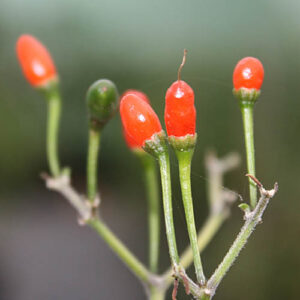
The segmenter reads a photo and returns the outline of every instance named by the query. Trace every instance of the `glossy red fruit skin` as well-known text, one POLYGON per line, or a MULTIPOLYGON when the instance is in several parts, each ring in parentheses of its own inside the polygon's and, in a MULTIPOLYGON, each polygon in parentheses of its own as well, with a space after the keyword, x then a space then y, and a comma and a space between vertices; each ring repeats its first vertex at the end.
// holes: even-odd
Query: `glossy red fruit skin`
MULTIPOLYGON (((129 148, 133 150, 139 148, 141 148, 136 141, 136 140, 131 137, 123 127, 123 133, 126 143, 129 148)), ((140 91, 132 89, 129 89, 122 94, 121 98, 122 98, 128 95, 133 94, 137 96, 144 101, 149 104, 150 104, 150 100, 148 99, 147 95, 140 91)))
POLYGON ((132 94, 136 95, 137 96, 149 104, 150 104, 150 101, 146 94, 138 90, 133 89, 129 89, 127 90, 122 94, 121 98, 122 98, 127 95, 132 94))
POLYGON ((142 147, 145 145, 145 141, 149 140, 154 134, 162 131, 162 127, 158 118, 152 107, 141 98, 134 94, 130 94, 123 96, 120 102, 120 113, 123 126, 125 133, 128 137, 132 144, 135 143, 136 147, 142 147))
POLYGON ((18 40, 16 46, 17 55, 22 68, 24 74, 26 78, 32 86, 37 87, 46 85, 49 81, 57 78, 57 74, 55 66, 51 57, 48 51, 44 45, 34 37, 30 35, 21 35, 18 40))
POLYGON ((196 110, 194 104, 194 93, 192 88, 184 81, 180 80, 175 82, 171 85, 167 91, 165 99, 165 123, 168 136, 183 137, 187 135, 194 135, 196 128, 196 110))
POLYGON ((136 140, 127 133, 123 127, 123 133, 126 143, 129 148, 133 150, 134 149, 141 148, 141 147, 136 141, 136 140))
POLYGON ((233 85, 235 90, 239 90, 241 88, 253 89, 260 90, 261 87, 263 82, 264 76, 264 69, 262 63, 257 58, 251 57, 245 57, 237 63, 233 73, 233 85))

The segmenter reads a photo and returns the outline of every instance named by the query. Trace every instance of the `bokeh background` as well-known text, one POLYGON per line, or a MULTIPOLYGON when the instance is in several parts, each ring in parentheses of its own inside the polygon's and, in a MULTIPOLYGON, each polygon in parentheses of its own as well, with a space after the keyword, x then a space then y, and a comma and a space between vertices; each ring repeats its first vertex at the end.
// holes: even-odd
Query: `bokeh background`
MULTIPOLYGON (((238 192, 247 200, 247 186, 243 136, 240 112, 232 93, 232 71, 237 61, 245 56, 257 56, 265 66, 265 80, 262 94, 255 108, 255 130, 258 177, 266 187, 271 187, 275 181, 279 181, 280 191, 267 210, 264 220, 219 288, 215 299, 299 299, 299 257, 300 249, 299 188, 300 72, 300 2, 296 0, 228 0, 187 0, 154 0, 150 1, 132 0, 85 0, 0 0, 0 300, 103 299, 145 299, 144 292, 139 283, 91 229, 77 226, 76 215, 60 196, 45 189, 38 173, 48 169, 45 157, 45 136, 46 104, 40 95, 29 86, 22 76, 15 54, 15 42, 19 35, 26 33, 34 34, 49 48, 59 71, 64 102, 60 142, 61 161, 72 168, 74 185, 83 193, 85 188, 85 173, 87 130, 85 95, 88 85, 100 78, 108 78, 114 81, 121 92, 129 88, 140 89, 148 94, 157 113, 163 119, 164 95, 167 88, 175 79, 184 48, 189 50, 182 76, 195 90, 198 115, 197 125, 199 139, 193 165, 193 182, 197 225, 201 226, 207 213, 206 190, 207 181, 203 161, 205 151, 214 147, 221 156, 232 151, 240 152, 243 160, 241 167, 226 177, 225 186, 238 192)), ((119 115, 108 124, 102 137, 100 186, 103 199, 101 210, 104 219, 141 260, 147 261, 146 202, 139 164, 126 147, 122 137, 119 115)), ((242 223, 242 215, 236 204, 230 218, 203 254, 204 265, 207 275, 213 271, 232 242, 242 223)), ((177 177, 176 160, 172 157, 175 216, 179 248, 183 249, 187 242, 187 236, 177 177)), ((162 233, 161 260, 161 272, 168 266, 166 242, 162 233)), ((189 299, 181 292, 179 299, 189 299)))

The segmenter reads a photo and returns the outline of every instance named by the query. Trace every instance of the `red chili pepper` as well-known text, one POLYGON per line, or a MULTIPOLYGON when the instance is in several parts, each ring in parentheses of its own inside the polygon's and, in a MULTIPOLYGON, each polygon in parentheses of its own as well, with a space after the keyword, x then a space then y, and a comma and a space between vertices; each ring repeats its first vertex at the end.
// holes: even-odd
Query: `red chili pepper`
POLYGON ((150 104, 150 101, 146 94, 138 90, 130 89, 126 90, 122 95, 121 98, 122 98, 127 95, 129 94, 133 94, 139 97, 143 100, 149 104, 150 104))
POLYGON ((161 132, 162 128, 159 120, 156 114, 152 108, 143 98, 132 93, 126 95, 122 97, 120 104, 120 110, 121 118, 123 126, 125 132, 129 137, 131 141, 135 143, 136 147, 143 147, 146 141, 150 139, 156 133, 161 132))
POLYGON ((253 89, 260 90, 264 77, 264 69, 262 64, 257 58, 251 57, 245 57, 237 63, 233 73, 233 82, 234 88, 235 90, 239 90, 241 88, 253 89))
MULTIPOLYGON (((124 128, 123 127, 123 132, 124 136, 127 146, 131 149, 141 148, 138 144, 135 139, 130 136, 124 128)), ((147 96, 142 92, 137 90, 131 89, 129 89, 122 94, 121 98, 122 98, 130 94, 134 94, 147 103, 150 104, 150 102, 147 96)))
POLYGON ((23 35, 19 37, 16 45, 17 55, 22 68, 24 74, 30 84, 36 87, 45 85, 51 80, 56 79, 57 75, 56 69, 52 59, 48 51, 44 45, 40 43, 37 39, 30 35, 23 35))
POLYGON ((178 80, 173 83, 167 91, 165 99, 165 123, 168 136, 183 137, 189 134, 194 136, 196 125, 196 112, 194 104, 194 93, 192 88, 185 82, 180 79, 180 73, 183 66, 185 62, 186 54, 186 50, 185 50, 183 59, 182 63, 179 68, 178 73, 178 80))
POLYGON ((124 128, 123 129, 123 133, 126 143, 129 148, 133 150, 134 149, 141 148, 138 144, 135 139, 130 136, 124 128))

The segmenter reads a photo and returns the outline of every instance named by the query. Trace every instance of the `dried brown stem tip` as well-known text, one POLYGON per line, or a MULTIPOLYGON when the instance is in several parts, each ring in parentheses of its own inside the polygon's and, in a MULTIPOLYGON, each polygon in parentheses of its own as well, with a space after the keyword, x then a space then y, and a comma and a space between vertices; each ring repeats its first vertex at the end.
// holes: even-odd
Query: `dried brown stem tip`
POLYGON ((255 182, 258 187, 259 188, 263 187, 262 183, 255 177, 254 176, 250 174, 248 174, 244 175, 248 177, 255 182))
POLYGON ((179 282, 178 278, 175 278, 174 283, 174 285, 172 293, 172 300, 176 300, 177 292, 178 290, 179 282))
POLYGON ((185 273, 183 273, 181 274, 183 283, 185 290, 186 294, 188 295, 190 294, 190 290, 188 278, 186 277, 185 273))
POLYGON ((186 59, 187 51, 185 48, 184 51, 182 62, 180 66, 179 65, 178 74, 178 81, 182 80, 181 79, 181 71, 184 65, 185 65, 186 59))

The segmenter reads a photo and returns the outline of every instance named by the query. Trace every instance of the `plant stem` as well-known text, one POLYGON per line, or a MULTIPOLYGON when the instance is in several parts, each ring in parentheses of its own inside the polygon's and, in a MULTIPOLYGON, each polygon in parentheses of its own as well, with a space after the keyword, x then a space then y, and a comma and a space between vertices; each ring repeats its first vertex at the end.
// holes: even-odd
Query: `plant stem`
POLYGON ((164 289, 159 289, 155 287, 151 287, 150 290, 148 299, 151 300, 164 300, 165 298, 166 290, 164 289))
MULTIPOLYGON (((200 231, 198 235, 197 242, 199 252, 202 252, 210 242, 222 225, 226 217, 223 213, 219 215, 212 215, 209 217, 200 231)), ((183 253, 180 258, 180 265, 185 268, 186 268, 192 263, 193 259, 193 253, 191 248, 189 246, 183 253)))
POLYGON ((163 199, 164 213, 166 232, 170 256, 172 265, 174 267, 178 266, 178 260, 179 262, 176 240, 175 231, 173 218, 172 197, 170 171, 169 155, 167 150, 158 155, 158 157, 160 168, 161 179, 163 199))
MULTIPOLYGON (((244 131, 246 151, 248 173, 253 176, 255 177, 255 158, 254 141, 253 118, 253 110, 254 104, 252 103, 243 103, 242 101, 241 106, 241 110, 243 119, 244 131)), ((254 209, 256 205, 257 201, 257 189, 254 182, 249 178, 250 203, 250 204, 253 210, 254 209)))
POLYGON ((270 191, 266 191, 260 186, 261 196, 257 205, 253 211, 247 215, 246 213, 245 217, 246 221, 237 237, 234 242, 225 256, 223 260, 209 280, 207 284, 207 288, 211 291, 213 296, 216 289, 225 275, 232 265, 236 259, 240 252, 247 242, 251 234, 254 230, 257 224, 262 221, 262 216, 268 204, 270 199, 274 196, 277 190, 277 185, 275 185, 274 189, 270 191))
POLYGON ((147 193, 148 207, 148 221, 149 243, 149 266, 151 272, 156 273, 157 271, 159 255, 160 235, 160 209, 159 194, 157 178, 156 166, 154 158, 147 153, 143 151, 139 156, 143 165, 145 181, 147 193))
POLYGON ((90 128, 89 131, 88 151, 87 168, 87 194, 89 201, 94 202, 97 194, 97 181, 98 159, 98 153, 99 151, 101 134, 99 129, 90 128))
POLYGON ((179 171, 182 196, 184 206, 187 225, 193 256, 197 280, 200 285, 205 285, 205 278, 199 250, 197 240, 197 233, 195 223, 193 205, 192 195, 191 188, 191 180, 190 176, 191 170, 191 162, 193 154, 193 150, 189 150, 185 151, 176 151, 177 156, 179 164, 179 171))
MULTIPOLYGON (((197 240, 199 251, 202 252, 210 242, 222 225, 224 221, 227 217, 228 216, 224 214, 221 214, 217 215, 213 215, 209 216, 209 217, 202 228, 198 234, 198 238, 197 240)), ((181 266, 185 269, 186 268, 190 266, 190 265, 193 261, 193 252, 191 248, 192 247, 187 247, 180 257, 179 264, 181 266)), ((171 268, 169 270, 164 273, 163 277, 165 278, 165 282, 168 287, 173 281, 173 280, 172 276, 173 272, 171 268)))
POLYGON ((117 255, 127 266, 141 281, 149 285, 151 278, 151 273, 147 269, 130 251, 100 219, 94 218, 90 220, 89 219, 88 224, 97 231, 97 232, 104 240, 117 255))
POLYGON ((204 294, 201 298, 200 296, 200 300, 209 300, 212 298, 208 295, 206 295, 204 294))
POLYGON ((47 133, 47 157, 50 170, 53 177, 58 177, 60 174, 60 167, 58 155, 58 134, 59 126, 61 111, 61 99, 58 90, 57 86, 51 87, 51 91, 49 91, 46 95, 48 102, 48 110, 47 133))
POLYGON ((54 178, 55 177, 50 177, 46 174, 42 174, 42 178, 45 179, 47 188, 58 192, 66 198, 69 202, 76 210, 78 213, 80 219, 78 220, 84 222, 91 217, 91 207, 87 205, 86 204, 81 197, 70 184, 70 178, 68 173, 63 173, 59 176, 54 178))
MULTIPOLYGON (((224 173, 236 167, 239 163, 239 159, 237 155, 233 153, 228 155, 222 159, 218 159, 213 152, 206 156, 206 167, 208 175, 207 188, 210 207, 210 215, 201 229, 198 234, 198 246, 200 253, 203 251, 213 238, 229 215, 229 208, 224 199, 224 193, 222 193, 224 173)), ((180 257, 180 264, 185 270, 193 261, 193 252, 190 246, 188 246, 180 257)), ((166 286, 169 286, 173 280, 172 276, 173 272, 171 267, 163 276, 166 286)))

